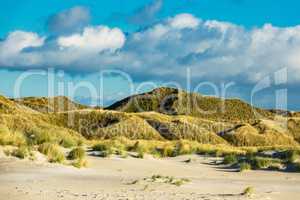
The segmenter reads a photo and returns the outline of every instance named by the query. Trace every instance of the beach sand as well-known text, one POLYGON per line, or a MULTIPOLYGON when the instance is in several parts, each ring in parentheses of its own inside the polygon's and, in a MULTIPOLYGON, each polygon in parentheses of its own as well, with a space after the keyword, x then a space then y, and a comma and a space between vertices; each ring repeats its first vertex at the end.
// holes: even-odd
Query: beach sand
POLYGON ((126 158, 121 158, 114 156, 107 158, 103 158, 87 156, 89 164, 88 168, 78 169, 71 166, 35 161, 22 160, 1 156, 0 161, 0 199, 7 200, 81 200, 104 199, 151 199, 155 200, 178 199, 201 199, 206 200, 231 199, 235 200, 240 199, 253 199, 257 200, 262 199, 266 200, 271 199, 277 200, 300 199, 300 174, 294 173, 267 171, 250 171, 241 173, 221 165, 212 164, 218 159, 194 155, 189 156, 181 156, 174 158, 155 159, 149 156, 143 159, 134 158, 130 157, 126 158), (176 178, 185 178, 191 180, 180 186, 158 182, 153 182, 143 179, 158 174, 164 176, 172 176, 176 178), (251 197, 240 195, 246 187, 252 187, 254 191, 251 197), (183 162, 191 157, 191 162, 187 163, 183 162))

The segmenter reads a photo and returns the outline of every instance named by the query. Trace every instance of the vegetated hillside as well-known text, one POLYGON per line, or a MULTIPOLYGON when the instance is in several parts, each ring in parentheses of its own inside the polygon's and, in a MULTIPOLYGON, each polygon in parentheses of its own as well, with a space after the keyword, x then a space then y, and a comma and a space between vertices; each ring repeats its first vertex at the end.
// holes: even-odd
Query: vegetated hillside
POLYGON ((0 112, 1 114, 10 113, 14 113, 20 111, 19 105, 3 96, 0 95, 0 112))
POLYGON ((158 88, 150 92, 132 96, 124 99, 106 108, 109 110, 116 110, 126 112, 141 112, 154 111, 171 115, 187 115, 209 119, 216 121, 223 121, 227 122, 244 121, 249 122, 258 119, 262 117, 267 118, 272 118, 275 114, 269 111, 253 107, 250 105, 238 99, 228 99, 224 100, 219 98, 206 96, 194 93, 188 93, 182 90, 171 88, 158 88))
MULTIPOLYGON (((189 94, 176 89, 166 88, 160 88, 142 95, 137 95, 119 102, 110 107, 119 110, 126 108, 126 105, 132 106, 129 99, 134 99, 140 102, 147 102, 142 104, 147 112, 141 112, 133 107, 126 112, 96 109, 82 109, 86 107, 72 102, 70 104, 74 107, 66 107, 62 110, 54 105, 51 112, 40 108, 48 108, 47 102, 46 98, 34 99, 27 98, 20 104, 20 100, 10 100, 4 97, 0 97, 0 121, 3 126, 13 133, 20 133, 27 139, 32 135, 36 138, 42 137, 37 141, 55 141, 58 143, 64 143, 64 138, 73 138, 68 140, 77 141, 81 140, 83 135, 86 139, 110 139, 120 137, 125 137, 129 139, 166 140, 178 140, 183 139, 197 141, 204 144, 230 144, 238 146, 298 145, 300 141, 300 118, 294 117, 284 117, 280 115, 271 114, 267 111, 252 107, 244 102, 237 100, 229 100, 223 101, 217 98, 205 97, 195 94, 189 94), (221 102, 225 102, 226 109, 224 113, 220 112, 209 114, 204 114, 185 103, 188 95, 194 97, 203 110, 210 111, 216 108, 221 102), (265 117, 257 120, 253 110, 262 114, 265 117), (276 116, 276 120, 270 117, 276 116), (146 101, 144 96, 148 97, 146 101)), ((58 99, 63 99, 63 102, 71 102, 67 99, 59 97, 53 99, 57 99, 57 104, 61 104, 58 99)))
POLYGON ((1 95, 0 102, 0 145, 4 145, 25 146, 36 144, 38 145, 44 143, 50 142, 57 143, 63 146, 70 146, 75 145, 84 139, 79 133, 70 129, 53 124, 49 119, 48 115, 35 111, 23 105, 20 105, 14 101, 8 99, 2 96, 1 95))
POLYGON ((10 99, 21 105, 24 105, 34 110, 45 113, 52 112, 59 112, 72 110, 85 109, 89 107, 84 105, 83 105, 70 100, 70 99, 64 96, 59 96, 50 98, 42 97, 28 97, 16 99, 10 99))
POLYGON ((211 121, 203 120, 197 118, 181 116, 170 116, 158 113, 127 113, 114 111, 98 110, 83 110, 81 111, 72 111, 52 114, 53 123, 55 123, 60 126, 67 127, 77 131, 87 138, 90 139, 109 139, 119 137, 126 137, 130 139, 140 139, 173 140, 183 139, 192 140, 207 144, 223 144, 227 143, 223 138, 215 134, 214 130, 223 130, 224 126, 230 126, 227 124, 218 124, 211 121))

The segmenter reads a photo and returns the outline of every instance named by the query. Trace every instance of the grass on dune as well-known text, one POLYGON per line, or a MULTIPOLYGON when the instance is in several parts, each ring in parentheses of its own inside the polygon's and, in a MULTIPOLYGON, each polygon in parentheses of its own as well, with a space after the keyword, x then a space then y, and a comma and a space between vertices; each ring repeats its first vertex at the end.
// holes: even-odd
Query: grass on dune
POLYGON ((61 147, 56 144, 46 143, 44 143, 40 145, 38 149, 42 154, 46 155, 49 161, 49 162, 62 163, 65 161, 65 156, 62 150, 61 151, 61 147))
POLYGON ((0 145, 8 145, 17 146, 21 146, 26 144, 26 137, 19 131, 13 131, 9 130, 6 126, 2 125, 0 125, 0 145))
POLYGON ((69 152, 68 157, 68 159, 73 160, 77 159, 81 159, 85 158, 85 150, 81 147, 77 147, 73 149, 69 152))
POLYGON ((81 147, 75 147, 77 148, 73 148, 69 153, 67 158, 70 160, 72 160, 71 164, 75 167, 79 168, 86 167, 87 167, 88 163, 86 158, 86 154, 84 149, 81 147))

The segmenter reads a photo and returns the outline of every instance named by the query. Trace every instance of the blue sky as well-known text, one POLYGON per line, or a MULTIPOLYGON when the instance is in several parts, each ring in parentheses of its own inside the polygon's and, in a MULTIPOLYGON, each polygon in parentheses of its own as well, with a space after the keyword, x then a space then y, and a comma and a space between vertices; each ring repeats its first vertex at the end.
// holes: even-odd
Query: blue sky
MULTIPOLYGON (((136 11, 152 1, 150 0, 121 0, 99 1, 93 0, 89 1, 79 0, 70 0, 66 1, 52 0, 38 1, 40 0, 26 0, 22 1, 16 0, 1 0, 0 17, 0 22, 1 26, 0 33, 0 37, 4 37, 9 32, 18 29, 46 33, 45 24, 50 16, 61 11, 78 5, 85 6, 90 9, 92 17, 92 24, 105 24, 113 26, 119 26, 128 31, 138 28, 127 23, 122 19, 123 15, 134 15, 136 11)), ((246 27, 261 26, 266 23, 270 23, 277 26, 293 26, 299 24, 300 12, 299 14, 300 2, 296 0, 232 0, 165 0, 161 9, 157 15, 158 19, 185 12, 191 13, 203 19, 213 19, 232 22, 246 26, 246 27)))
MULTIPOLYGON (((296 0, 180 0, 128 0, 92 1, 74 0, 63 1, 55 0, 26 0, 22 1, 14 0, 6 1, 2 0, 0 10, 0 78, 0 91, 3 95, 14 96, 15 82, 24 71, 32 69, 39 70, 46 70, 50 67, 57 72, 62 69, 65 73, 63 80, 66 88, 68 82, 78 83, 85 81, 92 83, 99 92, 101 88, 99 78, 99 70, 120 70, 127 73, 133 80, 135 92, 144 91, 152 87, 162 85, 173 85, 169 82, 177 82, 183 88, 187 88, 185 73, 188 67, 191 72, 191 81, 192 91, 200 82, 209 81, 220 89, 222 83, 234 83, 226 95, 228 97, 237 97, 250 101, 252 88, 267 76, 273 80, 276 72, 283 68, 287 69, 287 84, 278 86, 271 86, 255 95, 254 105, 266 107, 274 107, 275 92, 283 88, 288 88, 288 109, 300 109, 299 96, 297 92, 300 80, 299 76, 300 68, 299 64, 300 51, 298 47, 300 43, 300 2, 296 0), (140 84, 150 80, 152 84, 140 84)), ((108 104, 130 94, 130 89, 124 77, 118 76, 106 75, 104 88, 105 98, 104 103, 108 104)), ((47 96, 47 76, 34 75, 25 80, 21 91, 21 96, 47 96)), ((98 104, 101 97, 90 95, 86 88, 77 89, 75 96, 79 100, 86 103, 91 103, 90 99, 97 99, 98 104)), ((212 87, 200 87, 199 92, 207 94, 212 94, 212 87)), ((55 95, 59 94, 58 85, 60 78, 56 74, 55 83, 55 95)), ((70 96, 65 88, 63 94, 70 96)))

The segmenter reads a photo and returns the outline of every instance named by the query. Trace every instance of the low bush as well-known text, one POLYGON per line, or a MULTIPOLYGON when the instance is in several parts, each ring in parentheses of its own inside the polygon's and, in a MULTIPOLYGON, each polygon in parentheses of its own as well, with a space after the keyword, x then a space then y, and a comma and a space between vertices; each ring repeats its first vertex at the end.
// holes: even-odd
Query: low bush
POLYGON ((96 144, 91 148, 95 151, 110 151, 111 150, 111 146, 107 144, 103 143, 99 143, 97 144, 96 144))
POLYGON ((29 151, 27 147, 26 146, 22 146, 17 149, 13 151, 11 155, 17 157, 21 159, 23 159, 29 156, 29 151))
POLYGON ((85 151, 82 147, 79 147, 75 148, 71 151, 70 152, 68 155, 68 159, 73 160, 77 159, 81 159, 85 158, 85 151))
POLYGON ((88 163, 86 159, 84 158, 80 159, 78 159, 72 163, 73 166, 77 168, 87 167, 88 163))
POLYGON ((0 145, 4 145, 21 146, 26 145, 26 139, 23 134, 19 131, 10 131, 6 126, 2 125, 0 127, 0 145))
POLYGON ((144 157, 144 153, 145 155, 144 149, 141 148, 137 150, 137 158, 139 158, 143 159, 144 157))
POLYGON ((232 165, 237 163, 238 161, 238 159, 236 155, 232 154, 228 155, 227 154, 224 158, 223 163, 227 165, 232 165))
POLYGON ((245 196, 249 196, 248 197, 252 195, 254 192, 254 188, 252 187, 249 187, 245 188, 243 192, 242 191, 241 195, 245 196))
POLYGON ((243 162, 241 164, 240 162, 239 169, 240 167, 240 172, 251 170, 251 165, 249 163, 243 162))
POLYGON ((69 136, 65 136, 67 137, 62 138, 59 143, 60 145, 66 148, 70 148, 77 145, 78 143, 76 140, 69 136))
POLYGON ((273 165, 276 164, 281 163, 281 161, 277 159, 268 158, 258 157, 254 157, 247 161, 251 163, 251 165, 253 169, 264 169, 268 168, 273 165))
POLYGON ((46 143, 39 145, 38 149, 40 152, 48 157, 49 162, 52 162, 63 163, 65 159, 65 155, 64 154, 61 150, 59 146, 57 144, 46 143))

